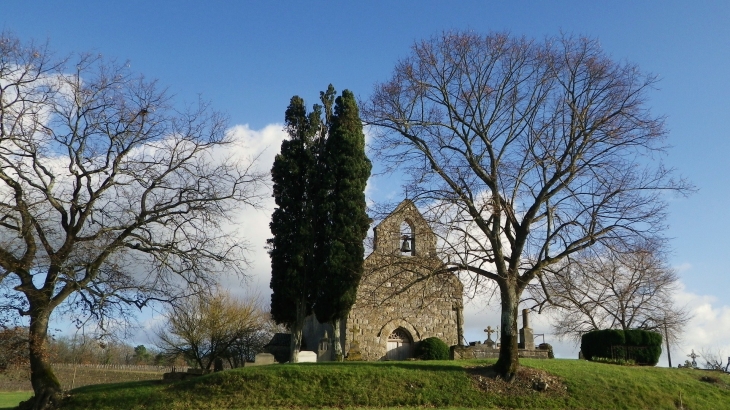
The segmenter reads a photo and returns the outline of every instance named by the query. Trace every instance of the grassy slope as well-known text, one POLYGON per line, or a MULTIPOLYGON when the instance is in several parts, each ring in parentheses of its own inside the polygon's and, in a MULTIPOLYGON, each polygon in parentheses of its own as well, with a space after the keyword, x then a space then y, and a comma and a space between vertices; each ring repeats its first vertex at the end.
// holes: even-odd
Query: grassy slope
POLYGON ((462 367, 488 363, 484 361, 333 363, 267 366, 232 370, 182 382, 166 383, 152 381, 82 387, 76 390, 63 409, 193 409, 248 408, 396 407, 407 406, 466 408, 568 408, 597 409, 678 408, 681 391, 682 403, 688 409, 717 409, 730 404, 730 375, 677 369, 626 367, 572 360, 522 360, 523 365, 541 368, 564 378, 568 387, 568 397, 551 398, 539 393, 515 397, 476 390, 462 367), (721 378, 719 384, 703 382, 698 379, 706 374, 721 378))
MULTIPOLYGON (((54 372, 60 383, 63 389, 69 389, 93 384, 106 383, 115 383, 132 381, 153 380, 161 380, 163 372, 156 372, 87 367, 79 367, 75 369, 70 366, 54 366, 54 372)), ((23 391, 31 391, 32 387, 30 383, 28 370, 23 371, 17 370, 7 374, 0 373, 0 392, 23 391)))
POLYGON ((32 392, 0 392, 0 410, 10 409, 18 405, 22 401, 27 400, 31 395, 32 397, 32 392))
MULTIPOLYGON (((114 383, 145 380, 162 380, 162 372, 135 371, 131 370, 119 370, 103 368, 81 367, 75 369, 70 366, 60 366, 54 368, 54 372, 64 389, 70 389, 72 385, 76 387, 101 383, 114 383)), ((32 387, 28 378, 28 372, 17 370, 7 374, 0 374, 0 410, 4 410, 16 407, 19 402, 26 400, 32 395, 32 387)))

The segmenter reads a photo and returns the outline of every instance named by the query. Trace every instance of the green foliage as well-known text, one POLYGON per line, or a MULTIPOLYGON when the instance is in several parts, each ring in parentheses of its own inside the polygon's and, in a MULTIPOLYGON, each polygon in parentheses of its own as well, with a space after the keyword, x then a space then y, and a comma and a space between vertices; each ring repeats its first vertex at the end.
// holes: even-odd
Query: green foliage
POLYGON ((144 345, 139 345, 134 348, 134 359, 137 364, 148 363, 152 357, 152 355, 144 345))
POLYGON ((271 172, 273 184, 273 194, 277 207, 273 212, 270 227, 273 237, 267 241, 271 260, 272 275, 270 285, 272 290, 271 303, 271 315, 276 322, 282 324, 291 324, 295 321, 298 309, 304 309, 303 315, 310 314, 314 296, 313 287, 314 268, 312 246, 314 237, 312 220, 313 204, 312 197, 315 186, 312 182, 318 146, 315 137, 321 125, 321 108, 315 106, 314 111, 308 114, 302 98, 293 96, 285 114, 286 129, 290 139, 282 142, 280 153, 276 156, 271 172))
POLYGON ((594 360, 595 357, 610 358, 613 360, 634 360, 637 364, 646 365, 657 365, 661 352, 661 345, 662 339, 661 334, 650 331, 638 329, 623 330, 615 329, 606 329, 585 333, 582 337, 581 350, 584 356, 588 360, 594 360))
POLYGON ((447 344, 437 337, 429 337, 418 343, 416 349, 416 357, 425 360, 449 360, 449 348, 447 344))
POLYGON ((585 333, 582 337, 581 350, 586 360, 592 360, 593 357, 611 357, 611 346, 620 345, 624 345, 625 341, 623 330, 608 329, 603 330, 598 330, 585 333))
MULTIPOLYGON (((328 322, 345 317, 354 303, 358 286, 363 272, 364 241, 369 225, 364 192, 371 169, 371 164, 365 153, 365 140, 356 100, 352 92, 345 90, 335 101, 334 112, 329 121, 329 131, 320 160, 318 201, 316 207, 317 217, 317 243, 315 249, 318 270, 317 279, 317 294, 313 310, 320 322, 328 322)), ((331 84, 327 92, 321 95, 326 108, 335 92, 331 84)))
POLYGON ((273 237, 268 242, 272 268, 271 289, 271 315, 277 323, 289 325, 293 335, 300 332, 304 317, 314 311, 320 322, 330 322, 345 317, 354 303, 363 268, 364 247, 363 242, 369 225, 364 194, 365 187, 370 174, 371 164, 365 155, 365 141, 355 95, 347 89, 335 100, 336 90, 331 84, 326 91, 319 94, 322 105, 314 105, 312 111, 308 113, 303 99, 297 96, 292 98, 285 114, 286 129, 291 139, 283 142, 272 169, 272 177, 276 206, 270 226, 273 237))
POLYGON ((624 358, 615 359, 607 358, 595 356, 592 359, 592 361, 596 362, 612 364, 623 365, 628 366, 632 366, 636 364, 635 360, 629 359, 622 359, 624 358))

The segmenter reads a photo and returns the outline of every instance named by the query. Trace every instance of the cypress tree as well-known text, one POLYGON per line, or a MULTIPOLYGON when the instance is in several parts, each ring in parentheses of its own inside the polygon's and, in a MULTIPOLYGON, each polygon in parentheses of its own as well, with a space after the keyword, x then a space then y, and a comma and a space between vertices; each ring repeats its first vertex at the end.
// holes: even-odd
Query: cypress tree
POLYGON ((290 139, 282 142, 280 153, 276 157, 272 168, 273 194, 277 207, 273 212, 270 227, 273 237, 268 240, 272 271, 270 286, 272 290, 271 303, 271 313, 274 320, 278 323, 287 325, 291 332, 291 362, 297 362, 302 336, 302 329, 305 317, 311 313, 315 295, 316 287, 313 276, 313 250, 311 246, 315 237, 312 225, 313 191, 310 183, 316 163, 317 141, 316 137, 321 127, 321 108, 315 105, 313 113, 307 114, 304 102, 299 96, 293 96, 285 114, 286 129, 290 139))
POLYGON ((271 312, 275 322, 288 325, 292 335, 291 361, 296 362, 301 344, 304 319, 314 311, 320 323, 330 322, 334 327, 335 355, 342 357, 339 329, 340 320, 346 316, 354 302, 363 268, 364 240, 369 224, 365 209, 364 189, 372 166, 365 155, 362 125, 354 95, 346 89, 338 99, 331 84, 326 91, 319 94, 322 105, 314 105, 312 113, 307 114, 303 99, 296 96, 292 98, 285 115, 286 127, 290 139, 283 142, 272 169, 276 206, 270 226, 274 237, 268 240, 272 271, 271 287, 272 291, 271 312))
POLYGON ((320 165, 320 185, 318 189, 316 212, 320 221, 317 225, 316 258, 318 267, 317 278, 317 291, 313 310, 321 323, 330 322, 333 327, 334 352, 337 358, 342 357, 341 337, 339 328, 340 320, 346 317, 355 301, 357 289, 363 272, 364 240, 370 223, 367 215, 364 192, 371 169, 371 164, 364 151, 365 143, 362 125, 356 101, 352 92, 345 90, 336 100, 333 114, 329 122, 329 134, 324 145, 320 165))

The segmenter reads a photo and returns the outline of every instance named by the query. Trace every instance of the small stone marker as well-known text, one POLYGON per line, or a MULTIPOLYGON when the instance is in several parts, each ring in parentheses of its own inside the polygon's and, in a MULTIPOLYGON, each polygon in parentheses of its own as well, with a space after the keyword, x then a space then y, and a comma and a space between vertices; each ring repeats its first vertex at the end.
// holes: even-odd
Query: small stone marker
POLYGON ((273 354, 267 353, 259 353, 255 356, 255 360, 254 365, 267 365, 276 363, 275 359, 273 354))
POLYGON ((317 361, 317 353, 313 351, 300 351, 298 355, 298 362, 301 363, 313 362, 316 363, 317 361))

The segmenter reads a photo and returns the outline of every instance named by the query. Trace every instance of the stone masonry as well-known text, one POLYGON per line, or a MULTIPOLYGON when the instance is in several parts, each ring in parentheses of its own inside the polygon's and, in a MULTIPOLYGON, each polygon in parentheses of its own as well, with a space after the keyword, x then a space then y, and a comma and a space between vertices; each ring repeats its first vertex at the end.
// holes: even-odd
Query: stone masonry
POLYGON ((402 349, 406 349, 398 358, 407 357, 416 342, 432 336, 439 337, 448 345, 456 345, 463 339, 462 298, 463 286, 455 275, 444 271, 445 265, 436 257, 436 238, 426 221, 411 201, 405 200, 374 229, 374 250, 364 261, 364 273, 358 292, 356 301, 347 319, 344 332, 346 353, 353 341, 358 343, 364 360, 383 360, 388 358, 389 336, 398 335, 403 344, 402 349), (410 243, 411 252, 401 252, 404 240, 410 243))

